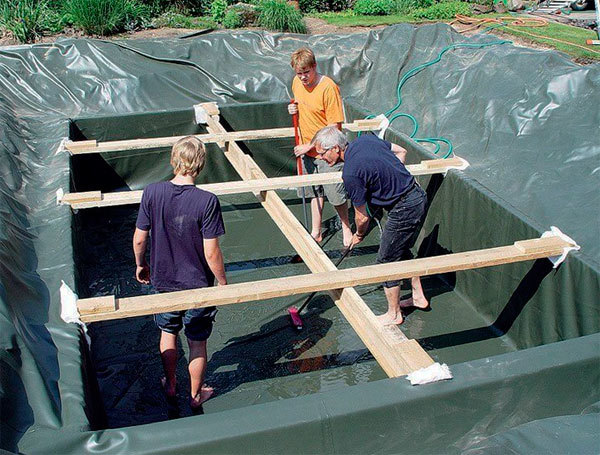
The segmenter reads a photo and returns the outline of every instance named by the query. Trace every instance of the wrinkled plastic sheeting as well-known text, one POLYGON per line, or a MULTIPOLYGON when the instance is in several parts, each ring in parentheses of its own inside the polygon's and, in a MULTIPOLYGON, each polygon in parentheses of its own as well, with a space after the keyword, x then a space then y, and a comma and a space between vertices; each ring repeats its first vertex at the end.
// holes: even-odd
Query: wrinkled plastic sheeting
MULTIPOLYGON (((281 101, 290 98, 289 54, 301 45, 308 44, 317 52, 320 70, 340 83, 344 97, 354 99, 374 115, 393 108, 397 82, 409 70, 436 57, 446 44, 497 41, 487 34, 469 39, 450 31, 445 24, 415 28, 405 25, 366 34, 306 37, 253 32, 231 35, 223 31, 191 39, 147 40, 124 42, 67 40, 52 44, 3 49, 0 71, 4 102, 15 109, 16 115, 52 115, 70 117, 151 111, 189 107, 199 101, 236 102, 281 101)), ((591 189, 599 184, 600 111, 596 104, 600 82, 600 65, 580 67, 555 52, 525 49, 506 44, 479 49, 456 49, 445 54, 440 63, 427 68, 404 85, 402 111, 415 114, 420 126, 418 136, 445 136, 453 141, 456 153, 472 163, 467 173, 544 227, 555 225, 582 245, 582 254, 599 269, 598 220, 583 213, 600 208, 600 195, 591 189)), ((401 120, 393 124, 402 130, 401 120)))
MULTIPOLYGON (((465 38, 444 25, 414 27, 402 25, 375 32, 345 36, 306 36, 248 32, 234 33, 218 32, 187 40, 170 39, 129 42, 108 42, 97 40, 66 40, 51 44, 0 48, 0 312, 2 447, 15 451, 39 434, 61 429, 66 434, 92 428, 85 386, 85 359, 81 354, 78 328, 61 323, 58 292, 61 278, 72 287, 76 271, 73 261, 69 208, 55 206, 55 190, 69 187, 69 158, 58 146, 68 133, 68 118, 100 116, 185 109, 201 101, 228 103, 272 101, 281 102, 290 98, 289 54, 301 45, 310 44, 318 57, 320 70, 340 83, 343 95, 375 115, 392 107, 397 83, 407 70, 432 59, 448 44, 460 42, 487 42, 491 36, 465 38)), ((503 45, 479 50, 457 50, 446 54, 441 62, 423 71, 404 86, 402 111, 414 114, 420 123, 419 136, 446 136, 454 142, 456 153, 472 163, 464 175, 479 182, 526 219, 545 228, 554 224, 583 247, 574 257, 596 271, 600 270, 597 215, 600 204, 598 185, 600 130, 599 94, 600 65, 579 67, 555 52, 532 50, 503 45)))
POLYGON ((589 414, 585 412, 580 415, 570 415, 550 418, 533 421, 493 436, 479 443, 474 447, 464 452, 465 455, 482 455, 514 453, 539 453, 563 455, 571 454, 576 455, 598 453, 600 449, 600 436, 598 432, 600 425, 600 415, 597 409, 589 414))

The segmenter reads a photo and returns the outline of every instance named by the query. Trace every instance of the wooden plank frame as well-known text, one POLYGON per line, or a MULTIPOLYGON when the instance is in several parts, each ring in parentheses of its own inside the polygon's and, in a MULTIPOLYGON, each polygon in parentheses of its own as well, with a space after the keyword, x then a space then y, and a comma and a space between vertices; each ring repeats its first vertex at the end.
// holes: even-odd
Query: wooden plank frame
MULTIPOLYGON (((341 172, 333 172, 322 174, 307 174, 299 176, 290 176, 270 178, 258 178, 247 180, 198 185, 197 187, 218 195, 235 194, 247 192, 258 193, 271 190, 338 183, 342 181, 341 172)), ((59 202, 62 204, 69 204, 74 209, 78 209, 124 205, 141 203, 142 190, 108 193, 93 192, 79 193, 66 193, 59 202)), ((450 169, 464 167, 469 164, 460 157, 445 159, 425 160, 420 163, 406 166, 412 175, 429 175, 446 172, 450 169)))
MULTIPOLYGON (((367 305, 353 288, 330 291, 331 298, 389 377, 401 376, 434 363, 430 356, 421 348, 415 340, 409 340, 397 326, 382 326, 367 305)), ((338 270, 337 268, 281 199, 274 191, 265 191, 264 199, 259 201, 313 273, 338 270)), ((243 152, 236 142, 230 141, 222 148, 225 156, 244 180, 249 180, 267 177, 254 160, 243 152)), ((219 116, 208 116, 208 133, 226 133, 225 128, 219 123, 219 116)))
MULTIPOLYGON (((78 141, 66 142, 65 147, 71 155, 91 154, 100 153, 172 147, 179 140, 190 135, 179 136, 102 142, 98 143, 94 140, 78 141)), ((236 141, 242 141, 294 137, 294 129, 291 127, 229 132, 225 131, 214 133, 193 135, 205 144, 216 143, 223 147, 225 142, 236 141)), ((380 129, 381 119, 364 119, 342 124, 342 128, 348 131, 355 132, 374 131, 380 129)), ((207 113, 212 112, 212 107, 209 107, 207 113)))
MULTIPOLYGON (((220 124, 217 104, 205 103, 205 109, 208 114, 208 132, 201 141, 218 143, 225 156, 242 178, 242 182, 226 182, 229 187, 236 187, 229 192, 252 191, 311 271, 312 274, 246 283, 234 284, 217 288, 207 288, 156 295, 117 299, 112 296, 78 300, 82 321, 88 322, 206 306, 230 304, 314 291, 328 291, 337 306, 389 377, 398 377, 432 364, 433 360, 415 340, 409 340, 396 325, 383 326, 355 290, 350 286, 406 278, 495 265, 557 255, 571 244, 557 237, 521 241, 509 246, 387 264, 340 270, 336 267, 275 192, 275 188, 316 184, 310 180, 290 177, 269 180, 252 158, 244 153, 235 141, 266 137, 250 137, 250 132, 230 133, 220 124)), ((461 167, 466 163, 458 157, 452 164, 446 160, 432 160, 420 163, 410 172, 425 174, 446 171, 449 166, 461 167)), ((102 195, 101 200, 80 201, 75 195, 66 195, 62 202, 69 202, 75 208, 107 201, 109 195, 102 195)), ((95 153, 109 150, 106 144, 95 144, 94 151, 81 145, 67 146, 72 153, 95 153)), ((120 140, 119 150, 130 150, 140 148, 139 142, 124 144, 120 140)), ((128 202, 123 202, 125 195, 120 203, 135 203, 131 198, 141 198, 141 192, 127 195, 128 202)), ((363 122, 353 126, 356 128, 373 128, 363 122)), ((210 190, 218 194, 227 194, 219 189, 214 185, 210 190)), ((293 131, 285 131, 285 136, 274 135, 269 137, 287 137, 293 135, 293 131)), ((341 179, 341 175, 328 176, 328 178, 341 179)), ((209 189, 210 184, 201 187, 209 189)), ((172 141, 180 138, 167 138, 172 141)))
POLYGON ((226 305, 319 291, 327 291, 347 287, 377 283, 385 281, 438 274, 468 269, 488 267, 561 255, 564 249, 574 245, 558 236, 540 238, 518 241, 512 245, 416 259, 399 262, 279 278, 232 284, 221 287, 213 287, 134 297, 116 299, 112 296, 83 299, 78 300, 77 304, 83 323, 139 316, 163 312, 178 311, 216 305, 226 305))

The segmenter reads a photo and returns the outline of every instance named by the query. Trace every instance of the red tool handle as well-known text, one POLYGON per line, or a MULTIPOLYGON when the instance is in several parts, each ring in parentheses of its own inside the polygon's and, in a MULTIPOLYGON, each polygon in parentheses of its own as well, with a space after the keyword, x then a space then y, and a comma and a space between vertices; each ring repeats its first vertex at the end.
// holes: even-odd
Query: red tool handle
MULTIPOLYGON (((299 129, 298 118, 298 112, 296 112, 292 117, 293 121, 295 141, 295 144, 298 145, 300 144, 299 129)), ((302 175, 302 164, 301 157, 297 157, 296 159, 297 167, 297 175, 302 175)), ((295 103, 295 99, 291 99, 289 103, 293 104, 295 103)))

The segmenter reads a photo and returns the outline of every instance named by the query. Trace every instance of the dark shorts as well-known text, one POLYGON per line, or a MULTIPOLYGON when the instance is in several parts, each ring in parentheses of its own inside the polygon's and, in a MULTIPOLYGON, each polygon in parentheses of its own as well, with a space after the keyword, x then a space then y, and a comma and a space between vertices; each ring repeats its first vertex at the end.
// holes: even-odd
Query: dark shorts
POLYGON ((168 333, 176 335, 185 327, 185 334, 188 339, 194 341, 204 341, 208 339, 212 331, 214 319, 218 310, 213 306, 209 307, 173 312, 158 314, 154 316, 155 322, 159 329, 168 333))
MULTIPOLYGON (((420 229, 425 217, 427 198, 426 194, 422 188, 417 184, 400 198, 400 200, 389 210, 386 224, 384 228, 376 261, 378 263, 389 263, 413 258, 410 250, 414 245, 420 229)), ((384 287, 392 287, 400 285, 400 281, 389 281, 384 283, 384 287)))

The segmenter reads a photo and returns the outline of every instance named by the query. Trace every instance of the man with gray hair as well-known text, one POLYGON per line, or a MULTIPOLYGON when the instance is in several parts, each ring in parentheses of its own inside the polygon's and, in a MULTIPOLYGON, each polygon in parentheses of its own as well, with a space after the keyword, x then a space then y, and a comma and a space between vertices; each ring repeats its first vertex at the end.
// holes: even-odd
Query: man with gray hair
MULTIPOLYGON (((352 238, 351 248, 361 242, 366 234, 370 220, 366 205, 385 208, 388 214, 377 257, 377 263, 387 263, 412 258, 410 250, 416 241, 416 237, 424 219, 427 199, 425 193, 405 167, 404 162, 407 151, 398 145, 380 139, 372 134, 364 134, 349 144, 344 134, 335 127, 328 126, 318 131, 313 140, 314 146, 320 158, 332 166, 341 161, 345 162, 342 177, 346 189, 354 206, 356 230, 352 238)), ((429 305, 422 288, 420 277, 411 278, 412 298, 400 300, 400 281, 384 282, 384 288, 388 304, 388 311, 379 317, 383 324, 401 324, 405 321, 402 312, 403 307, 416 307, 425 310, 429 305)))

